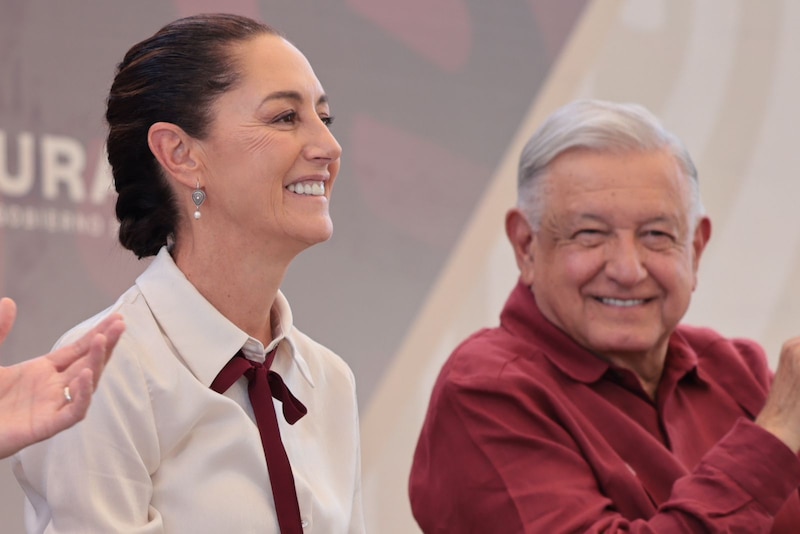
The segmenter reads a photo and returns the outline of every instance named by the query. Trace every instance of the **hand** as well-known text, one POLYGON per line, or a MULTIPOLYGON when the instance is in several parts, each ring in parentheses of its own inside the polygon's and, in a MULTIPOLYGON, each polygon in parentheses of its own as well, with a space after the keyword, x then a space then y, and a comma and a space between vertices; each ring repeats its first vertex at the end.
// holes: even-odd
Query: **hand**
POLYGON ((785 342, 782 348, 778 366, 768 398, 764 407, 755 422, 779 438, 796 453, 800 450, 800 337, 796 337, 785 342))
MULTIPOLYGON (((104 367, 125 327, 122 317, 117 313, 108 317, 78 340, 50 353, 7 367, 0 367, 0 458, 4 458, 31 444, 48 438, 82 420, 86 415, 94 389, 104 367), (72 401, 67 401, 64 388, 68 386, 72 401)), ((0 302, 0 345, 5 340, 13 325, 16 315, 16 305, 10 298, 2 298, 0 302)))

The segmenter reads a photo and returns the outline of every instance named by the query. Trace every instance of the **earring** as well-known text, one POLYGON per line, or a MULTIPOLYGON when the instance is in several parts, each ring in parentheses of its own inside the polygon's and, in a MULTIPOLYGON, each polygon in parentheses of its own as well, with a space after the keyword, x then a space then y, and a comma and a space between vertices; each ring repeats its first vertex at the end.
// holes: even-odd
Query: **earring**
POLYGON ((206 199, 206 195, 204 191, 200 187, 199 180, 196 189, 192 193, 191 197, 193 202, 196 207, 194 214, 194 217, 197 221, 201 216, 200 207, 206 199))

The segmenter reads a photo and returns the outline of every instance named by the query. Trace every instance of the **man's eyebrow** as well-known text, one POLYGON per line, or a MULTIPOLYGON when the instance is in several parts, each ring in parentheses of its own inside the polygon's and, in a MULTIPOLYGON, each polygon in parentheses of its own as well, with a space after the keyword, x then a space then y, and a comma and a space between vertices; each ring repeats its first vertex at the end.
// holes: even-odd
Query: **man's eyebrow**
POLYGON ((574 223, 596 222, 601 223, 606 223, 606 218, 600 215, 592 213, 586 212, 580 212, 578 213, 574 213, 568 214, 564 220, 574 223))
MULTIPOLYGON (((606 217, 591 212, 575 213, 570 219, 578 222, 591 221, 602 222, 606 222, 606 217)), ((651 217, 648 217, 640 221, 639 224, 664 223, 673 223, 677 220, 674 216, 664 213, 666 214, 657 214, 651 217)))

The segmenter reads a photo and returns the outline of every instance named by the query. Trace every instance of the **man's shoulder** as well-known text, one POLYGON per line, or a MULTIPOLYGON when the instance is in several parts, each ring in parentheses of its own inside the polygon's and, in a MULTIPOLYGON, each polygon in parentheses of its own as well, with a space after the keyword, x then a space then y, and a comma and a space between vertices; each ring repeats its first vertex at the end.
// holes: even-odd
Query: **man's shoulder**
POLYGON ((541 377, 547 372, 542 369, 547 363, 538 346, 511 334, 504 328, 499 326, 480 329, 461 342, 452 352, 443 366, 439 381, 463 383, 485 382, 494 384, 500 389, 515 376, 523 375, 527 380, 533 377, 541 377))
POLYGON ((696 354, 699 368, 703 371, 721 381, 731 381, 741 379, 754 379, 763 387, 767 387, 771 380, 771 373, 765 351, 758 342, 745 338, 737 338, 727 337, 710 328, 682 325, 676 329, 675 335, 696 354))
POLYGON ((703 359, 736 355, 751 359, 761 359, 765 357, 764 351, 760 344, 752 339, 727 337, 712 328, 687 325, 681 324, 674 333, 693 350, 697 353, 698 358, 703 359))

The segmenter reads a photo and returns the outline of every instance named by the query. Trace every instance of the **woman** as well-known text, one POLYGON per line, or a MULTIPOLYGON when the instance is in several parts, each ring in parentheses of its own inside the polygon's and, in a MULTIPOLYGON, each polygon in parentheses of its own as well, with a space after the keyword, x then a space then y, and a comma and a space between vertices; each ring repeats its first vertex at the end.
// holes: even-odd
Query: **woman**
MULTIPOLYGON (((340 358, 295 329, 288 303, 279 288, 292 258, 309 246, 327 240, 333 231, 327 204, 339 169, 341 149, 328 128, 332 120, 327 97, 305 57, 276 31, 253 20, 231 15, 203 15, 177 20, 130 49, 119 67, 108 98, 108 152, 115 182, 121 243, 140 257, 155 255, 155 260, 108 312, 120 312, 128 325, 96 396, 95 407, 83 424, 21 454, 16 474, 27 495, 26 525, 32 532, 362 532, 359 443, 353 374, 340 358), (278 434, 262 422, 277 415, 278 434), (281 401, 262 403, 271 394, 281 401)), ((67 335, 69 340, 95 322, 96 318, 67 335)))

